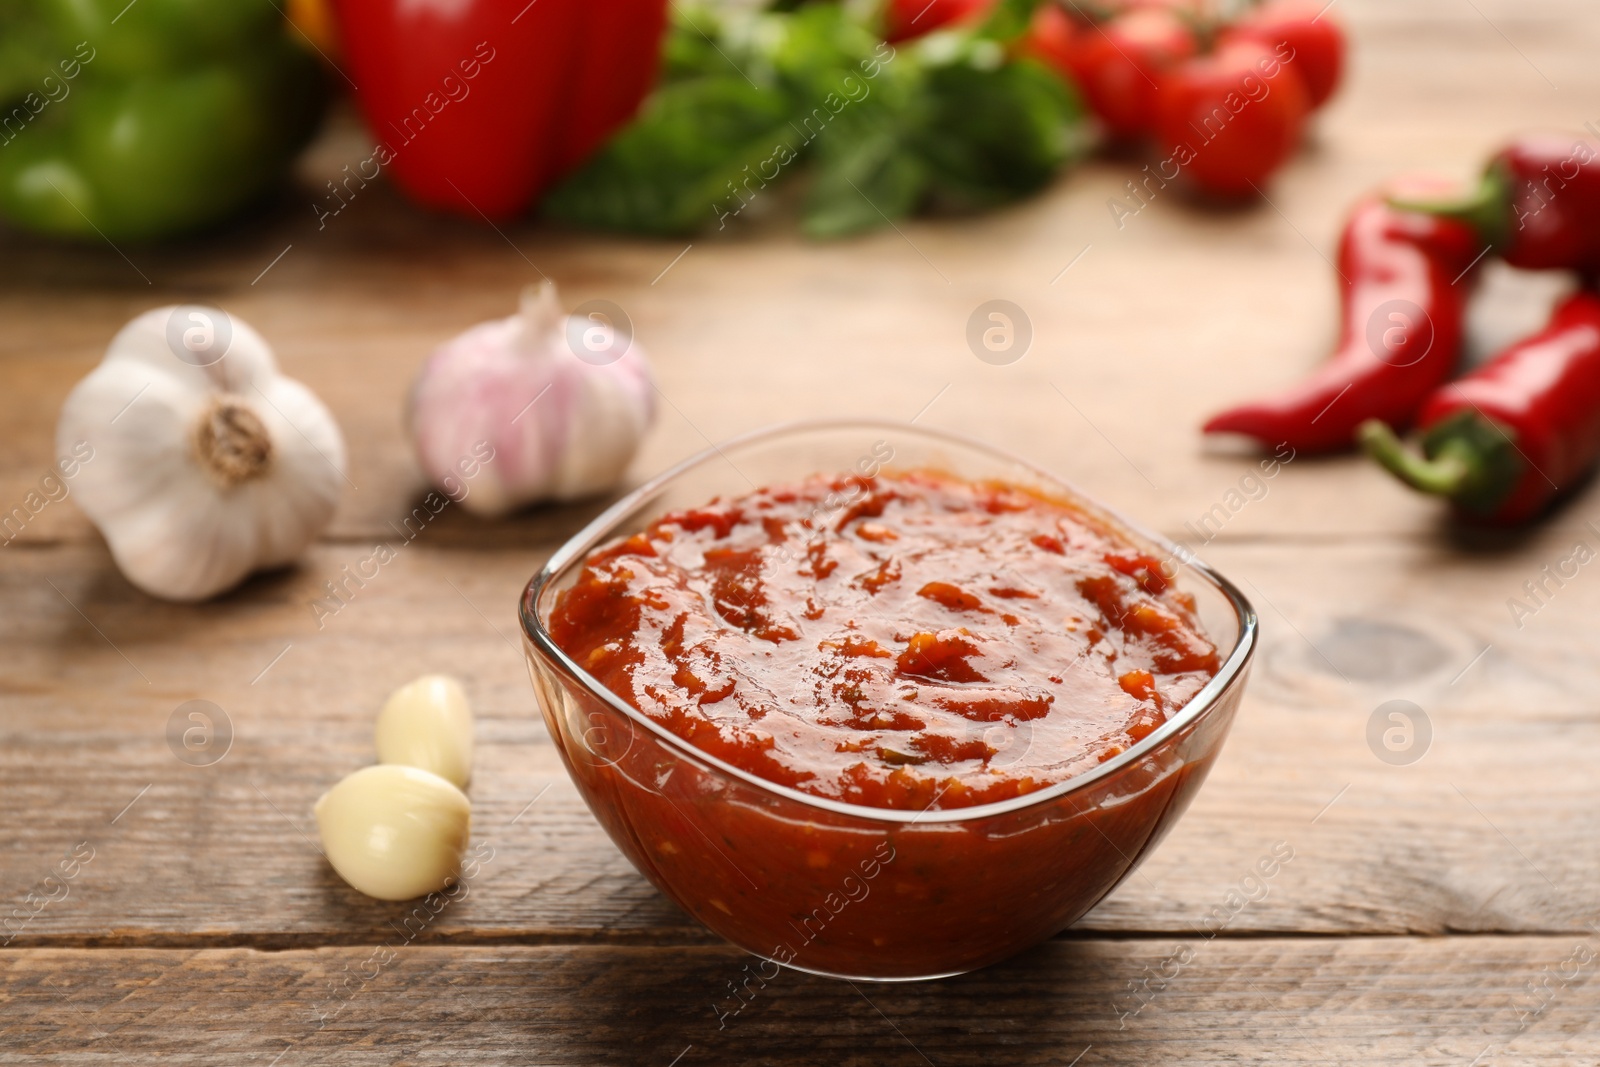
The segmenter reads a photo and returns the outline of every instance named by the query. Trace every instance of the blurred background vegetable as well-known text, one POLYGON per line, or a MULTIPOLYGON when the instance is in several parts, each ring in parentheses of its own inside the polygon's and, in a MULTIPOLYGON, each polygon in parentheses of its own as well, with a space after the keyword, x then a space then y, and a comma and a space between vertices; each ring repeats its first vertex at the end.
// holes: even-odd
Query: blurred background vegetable
POLYGON ((1294 52, 1283 45, 1276 49, 1254 40, 1230 41, 1177 67, 1164 83, 1156 120, 1163 152, 1161 178, 1182 177, 1197 188, 1221 197, 1244 198, 1260 194, 1262 187, 1296 150, 1310 109, 1308 93, 1293 66, 1294 52))
POLYGON ((1510 346, 1482 366, 1437 390, 1427 399, 1418 418, 1418 449, 1407 448, 1387 425, 1377 420, 1361 426, 1361 444, 1379 463, 1414 489, 1448 498, 1459 515, 1478 522, 1517 524, 1542 515, 1552 502, 1590 477, 1600 454, 1600 295, 1582 288, 1559 304, 1545 329, 1510 346))
POLYGON ((398 3, 393 0, 334 0, 341 46, 358 101, 380 145, 379 162, 410 197, 428 206, 472 217, 508 218, 521 214, 548 185, 583 161, 632 115, 655 81, 667 0, 542 0, 532 3, 503 0, 454 0, 449 4, 398 3))
POLYGON ((1154 136, 1160 153, 1154 167, 1164 183, 1175 180, 1199 192, 1226 199, 1252 198, 1297 148, 1310 114, 1331 98, 1343 75, 1346 39, 1329 7, 1309 0, 1215 3, 1202 0, 1047 0, 1034 16, 1025 47, 1078 87, 1104 135, 1128 149, 1154 136))
POLYGON ((884 38, 891 43, 922 35, 951 24, 980 19, 995 0, 887 0, 884 11, 884 38))
POLYGON ((637 120, 547 200, 549 214, 584 225, 659 233, 679 233, 726 225, 804 162, 811 171, 803 225, 814 236, 832 236, 867 229, 923 208, 969 210, 993 206, 1036 191, 1088 146, 1081 110, 1070 88, 1035 59, 1014 54, 1006 42, 1024 30, 1031 3, 997 5, 976 28, 947 31, 896 47, 845 5, 815 2, 790 12, 687 9, 675 20, 667 47, 664 80, 637 120))
POLYGON ((1040 15, 1046 40, 1061 35, 1062 45, 1055 54, 1059 71, 1074 79, 1110 137, 1126 141, 1153 133, 1162 85, 1178 64, 1196 54, 1200 47, 1192 22, 1167 7, 1134 7, 1093 26, 1071 20, 1060 7, 1046 7, 1040 15))
POLYGON ((1321 107, 1333 94, 1342 78, 1346 50, 1344 34, 1330 11, 1331 5, 1311 0, 1272 0, 1249 9, 1234 23, 1225 29, 1224 38, 1257 41, 1277 51, 1286 45, 1293 58, 1294 69, 1303 82, 1313 109, 1321 107))
POLYGON ((1414 200, 1406 206, 1466 221, 1510 266, 1533 270, 1565 269, 1600 275, 1600 137, 1545 132, 1521 135, 1490 158, 1476 188, 1468 195, 1451 200, 1414 200))
MULTIPOLYGON (((1318 453, 1353 448, 1357 427, 1371 418, 1404 429, 1433 390, 1448 378, 1456 366, 1464 333, 1466 308, 1481 247, 1470 227, 1458 221, 1396 208, 1388 199, 1400 186, 1393 185, 1359 201, 1348 218, 1340 244, 1336 271, 1341 292, 1341 328, 1331 358, 1299 383, 1270 396, 1253 400, 1212 416, 1202 427, 1206 434, 1242 434, 1269 450, 1285 443, 1299 452, 1318 453)), ((1408 179, 1405 187, 1414 189, 1426 179, 1408 179)))
POLYGON ((1067 0, 890 0, 874 6, 781 0, 766 7, 678 9, 668 40, 664 79, 634 122, 547 199, 548 214, 586 226, 661 234, 724 228, 790 175, 809 173, 802 225, 813 236, 830 237, 876 227, 911 213, 983 210, 1034 193, 1086 150, 1097 132, 1128 145, 1156 136, 1163 177, 1222 198, 1253 197, 1298 147, 1309 114, 1332 94, 1342 73, 1344 38, 1331 16, 1295 0, 1276 0, 1225 19, 1202 4, 1141 2, 1081 4, 1067 0))
POLYGON ((185 232, 228 217, 275 184, 314 131, 323 103, 323 79, 316 60, 269 0, 26 0, 7 0, 0 7, 0 213, 20 227, 70 237, 151 238, 185 232))
POLYGON ((339 52, 332 10, 329 5, 330 0, 286 0, 285 11, 291 25, 329 64, 333 63, 339 52))
POLYGON ((159 239, 230 218, 283 178, 320 117, 324 82, 351 88, 373 139, 364 161, 346 168, 345 189, 388 174, 407 197, 426 207, 493 222, 520 217, 540 202, 545 215, 585 227, 656 234, 717 230, 782 203, 773 186, 795 185, 805 232, 829 238, 880 227, 906 215, 984 211, 1036 193, 1101 139, 1155 156, 1147 173, 1220 198, 1254 197, 1297 148, 1310 113, 1336 90, 1344 65, 1344 37, 1330 14, 1310 0, 1215 5, 1199 0, 754 0, 669 4, 667 0, 453 0, 448 4, 341 0, 0 0, 0 215, 26 228, 59 235, 159 239))

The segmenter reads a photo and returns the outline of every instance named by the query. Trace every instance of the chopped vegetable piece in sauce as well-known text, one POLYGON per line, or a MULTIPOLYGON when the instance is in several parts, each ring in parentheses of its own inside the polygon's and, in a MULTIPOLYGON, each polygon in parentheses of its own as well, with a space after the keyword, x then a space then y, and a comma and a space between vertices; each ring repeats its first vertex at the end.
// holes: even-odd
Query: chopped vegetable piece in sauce
POLYGON ((1073 777, 1139 743, 1193 697, 1219 669, 1217 650, 1198 625, 1192 600, 1171 588, 1158 561, 1080 509, 1013 487, 917 472, 873 477, 820 477, 662 516, 643 532, 592 554, 575 584, 561 595, 551 618, 551 636, 601 683, 658 723, 702 750, 774 783, 853 804, 900 809, 954 808, 1009 799, 1073 777))

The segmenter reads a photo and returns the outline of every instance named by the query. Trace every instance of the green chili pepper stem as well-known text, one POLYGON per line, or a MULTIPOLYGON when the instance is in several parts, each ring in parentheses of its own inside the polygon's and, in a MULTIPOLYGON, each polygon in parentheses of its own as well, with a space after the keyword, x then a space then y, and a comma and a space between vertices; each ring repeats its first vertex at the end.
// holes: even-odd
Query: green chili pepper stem
POLYGON ((1415 211, 1440 217, 1456 219, 1469 225, 1495 249, 1503 248, 1509 236, 1511 221, 1511 179, 1503 166, 1496 164, 1488 168, 1472 191, 1456 198, 1435 199, 1394 196, 1389 198, 1389 203, 1400 210, 1415 211))
POLYGON ((1475 410, 1461 410, 1425 428, 1420 437, 1420 452, 1404 444, 1386 424, 1372 419, 1358 427, 1357 436, 1365 451, 1401 480, 1424 492, 1449 498, 1462 512, 1482 516, 1491 515, 1511 497, 1528 473, 1528 464, 1515 443, 1516 432, 1475 410))
POLYGON ((1382 420, 1372 419, 1358 427, 1358 439, 1366 453, 1407 484, 1423 492, 1449 497, 1456 496, 1471 477, 1472 462, 1465 450, 1452 448, 1437 457, 1429 458, 1410 448, 1382 420))

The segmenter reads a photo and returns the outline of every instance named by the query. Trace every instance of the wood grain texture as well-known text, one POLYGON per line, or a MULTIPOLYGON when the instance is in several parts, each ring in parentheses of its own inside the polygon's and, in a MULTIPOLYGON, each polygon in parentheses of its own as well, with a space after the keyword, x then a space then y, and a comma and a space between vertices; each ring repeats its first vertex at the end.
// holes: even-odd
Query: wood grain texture
POLYGON ((1600 938, 1542 938, 1071 941, 1050 943, 1001 966, 941 983, 888 986, 844 983, 787 972, 763 983, 758 960, 720 947, 439 947, 404 945, 262 953, 247 950, 25 951, 0 955, 0 1063, 97 1064, 132 1054, 174 1063, 383 1064, 668 1064, 901 1065, 1308 1064, 1559 1065, 1592 1063, 1600 1034, 1600 938))
MULTIPOLYGON (((369 938, 407 909, 365 901, 340 883, 316 852, 309 813, 314 799, 346 772, 372 761, 371 723, 385 693, 421 670, 453 670, 466 677, 480 717, 474 796, 477 836, 497 850, 481 894, 439 924, 438 937, 463 941, 698 941, 706 936, 636 875, 596 826, 567 780, 537 714, 516 641, 513 602, 541 552, 433 547, 423 535, 320 628, 310 608, 321 578, 365 550, 358 544, 321 547, 297 570, 257 581, 219 606, 152 605, 110 571, 102 549, 56 547, 0 560, 0 590, 16 611, 0 621, 8 715, 0 727, 0 776, 28 818, 8 825, 3 865, 19 898, 74 841, 90 840, 98 855, 64 900, 29 922, 15 943, 300 946, 369 938), (216 766, 186 767, 170 751, 166 725, 177 706, 197 698, 218 704, 233 722, 234 746, 216 766)), ((1600 578, 1582 571, 1516 630, 1503 601, 1567 546, 1562 531, 1547 531, 1506 559, 1489 560, 1420 543, 1321 545, 1311 566, 1304 545, 1264 543, 1214 546, 1213 562, 1242 583, 1263 614, 1263 646, 1236 728, 1204 791, 1169 840, 1081 926, 1089 930, 1187 932, 1224 914, 1227 933, 1572 932, 1600 913, 1600 791, 1589 756, 1600 743, 1599 679, 1588 623, 1600 609, 1600 578), (1428 715, 1433 737, 1416 763, 1395 767, 1377 759, 1366 733, 1373 710, 1389 699, 1411 699, 1428 715), (1265 897, 1237 910, 1226 904, 1257 858, 1281 840, 1297 852, 1265 897)))

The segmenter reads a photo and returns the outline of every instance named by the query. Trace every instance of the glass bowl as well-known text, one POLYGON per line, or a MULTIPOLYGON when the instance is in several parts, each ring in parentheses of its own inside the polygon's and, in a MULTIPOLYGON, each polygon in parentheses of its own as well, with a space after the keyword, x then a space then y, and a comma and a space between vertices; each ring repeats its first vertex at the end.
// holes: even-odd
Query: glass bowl
POLYGON ((1143 531, 1046 472, 1001 451, 960 437, 893 422, 825 421, 778 426, 737 438, 678 465, 627 495, 559 549, 526 588, 520 606, 525 652, 543 716, 571 776, 595 817, 640 872, 703 925, 759 957, 808 972, 851 979, 895 980, 949 976, 993 963, 1056 934, 1082 916, 1127 877, 1183 813, 1219 752, 1243 691, 1257 633, 1256 614, 1237 588, 1170 542, 1143 531), (663 513, 814 474, 868 471, 875 460, 892 469, 935 469, 970 480, 1001 480, 1074 503, 1165 563, 1164 573, 1196 600, 1201 624, 1220 651, 1223 666, 1195 698, 1139 743, 1081 776, 1001 803, 923 812, 866 807, 820 798, 761 779, 701 751, 641 714, 596 681, 553 642, 545 626, 558 593, 572 583, 591 550, 639 531, 663 513))

